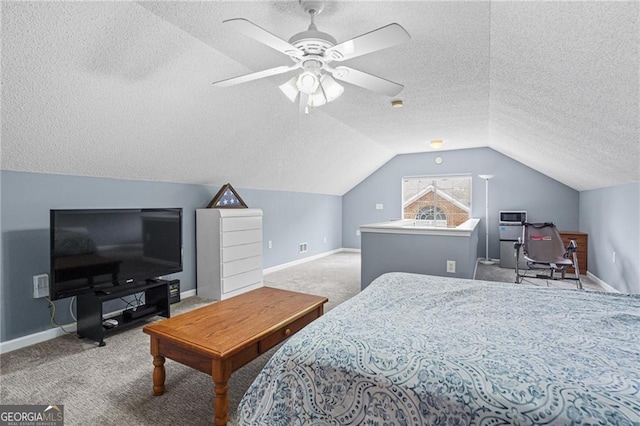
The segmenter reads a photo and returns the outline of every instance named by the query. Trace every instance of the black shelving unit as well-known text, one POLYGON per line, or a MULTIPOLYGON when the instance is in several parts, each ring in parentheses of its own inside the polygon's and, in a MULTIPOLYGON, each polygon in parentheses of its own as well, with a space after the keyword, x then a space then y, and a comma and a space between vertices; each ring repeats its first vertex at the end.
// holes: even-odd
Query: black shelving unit
POLYGON ((170 317, 169 288, 170 281, 162 280, 151 280, 138 283, 112 288, 107 291, 92 292, 78 296, 77 305, 77 334, 83 338, 88 338, 98 342, 100 347, 105 345, 104 338, 110 333, 133 325, 154 316, 170 317), (116 299, 144 291, 145 304, 137 307, 135 311, 126 310, 121 314, 112 318, 118 321, 118 326, 110 328, 103 326, 103 302, 116 299))

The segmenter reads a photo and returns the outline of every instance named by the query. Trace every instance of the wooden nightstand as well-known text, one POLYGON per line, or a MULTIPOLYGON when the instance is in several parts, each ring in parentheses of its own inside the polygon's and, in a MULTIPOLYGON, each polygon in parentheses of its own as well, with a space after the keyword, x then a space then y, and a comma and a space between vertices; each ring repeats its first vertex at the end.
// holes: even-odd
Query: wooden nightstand
MULTIPOLYGON (((574 231, 559 231, 565 246, 568 245, 570 240, 575 240, 577 244, 577 253, 578 265, 580 270, 580 274, 583 275, 587 273, 588 251, 588 234, 586 233, 574 231)), ((574 272, 574 268, 567 268, 567 272, 574 272)))

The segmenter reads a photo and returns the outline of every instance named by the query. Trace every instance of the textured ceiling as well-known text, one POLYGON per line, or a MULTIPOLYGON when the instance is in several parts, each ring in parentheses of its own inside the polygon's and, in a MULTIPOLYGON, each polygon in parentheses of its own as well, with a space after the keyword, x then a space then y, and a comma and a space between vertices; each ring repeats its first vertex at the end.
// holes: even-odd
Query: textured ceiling
POLYGON ((244 17, 284 39, 307 28, 309 22, 296 1, 170 2, 2 2, 2 169, 77 175, 212 184, 231 182, 237 187, 337 194, 345 193, 396 154, 429 151, 428 140, 444 139, 446 149, 488 146, 576 189, 585 190, 640 180, 640 4, 636 2, 523 2, 329 1, 315 23, 340 42, 396 21, 413 36, 408 43, 347 61, 346 65, 404 84, 403 109, 391 109, 388 98, 345 83, 344 96, 303 116, 276 87, 290 77, 284 74, 224 89, 211 87, 214 81, 290 63, 288 57, 220 25, 224 19, 244 17))

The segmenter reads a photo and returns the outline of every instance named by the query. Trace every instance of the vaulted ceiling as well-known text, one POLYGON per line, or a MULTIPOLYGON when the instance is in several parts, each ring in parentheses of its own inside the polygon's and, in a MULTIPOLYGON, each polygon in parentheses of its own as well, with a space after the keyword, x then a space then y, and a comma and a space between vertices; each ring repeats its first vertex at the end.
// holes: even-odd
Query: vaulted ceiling
POLYGON ((430 151, 429 140, 442 138, 445 150, 488 146, 580 191, 640 180, 640 2, 378 1, 328 1, 315 24, 341 42, 395 21, 412 35, 409 42, 353 59, 344 64, 403 84, 404 108, 390 108, 390 98, 345 83, 345 92, 339 99, 303 115, 277 88, 296 72, 267 78, 228 88, 212 87, 214 81, 291 63, 288 57, 222 25, 222 20, 243 17, 285 40, 308 27, 309 20, 296 1, 112 2, 2 2, 2 169, 90 176, 211 184, 230 182, 236 187, 336 194, 341 196, 396 154, 430 151))

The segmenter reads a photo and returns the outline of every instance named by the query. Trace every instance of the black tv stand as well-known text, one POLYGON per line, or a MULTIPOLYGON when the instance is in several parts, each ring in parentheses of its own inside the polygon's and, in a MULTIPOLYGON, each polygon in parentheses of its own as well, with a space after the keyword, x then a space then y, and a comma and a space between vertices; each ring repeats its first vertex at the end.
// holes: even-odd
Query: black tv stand
POLYGON ((77 302, 77 334, 82 338, 88 338, 98 342, 100 347, 105 345, 104 339, 109 333, 126 328, 154 316, 170 317, 169 288, 170 281, 162 280, 148 280, 111 288, 107 290, 102 290, 79 295, 77 302), (115 326, 103 326, 103 302, 116 299, 144 291, 145 304, 138 306, 134 309, 125 309, 122 314, 112 317, 119 323, 115 326))

